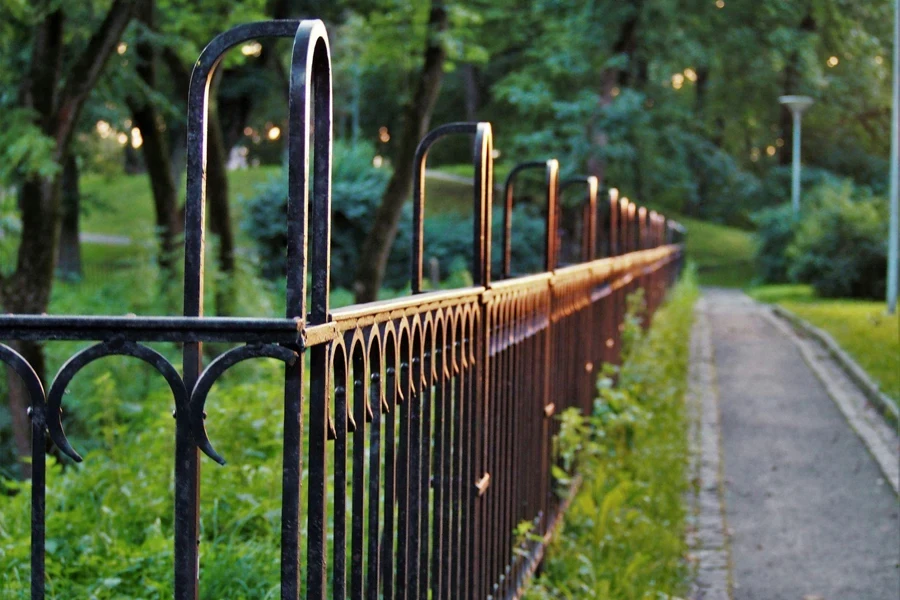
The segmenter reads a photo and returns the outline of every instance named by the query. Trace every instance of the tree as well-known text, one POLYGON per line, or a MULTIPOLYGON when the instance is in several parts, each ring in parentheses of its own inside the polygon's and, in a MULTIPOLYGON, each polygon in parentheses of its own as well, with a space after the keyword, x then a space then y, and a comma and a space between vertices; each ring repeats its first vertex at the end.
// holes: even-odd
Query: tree
MULTIPOLYGON (((61 187, 63 167, 69 158, 74 132, 86 101, 132 17, 134 0, 114 0, 94 28, 81 37, 85 14, 72 15, 78 11, 67 4, 45 1, 11 12, 12 16, 30 35, 28 56, 5 56, 9 64, 21 60, 25 69, 15 100, 9 103, 17 117, 28 117, 27 125, 35 146, 28 154, 44 158, 39 164, 19 161, 19 168, 14 174, 19 190, 22 229, 17 251, 16 268, 0 279, 0 299, 5 310, 14 313, 41 313, 47 311, 53 280, 62 214, 61 187)), ((29 401, 16 376, 10 375, 10 408, 13 418, 17 448, 22 457, 29 454, 29 427, 24 412, 29 401)), ((16 346, 43 379, 45 368, 42 348, 34 342, 17 342, 16 346)), ((27 465, 23 465, 23 473, 30 474, 27 465)))
POLYGON ((357 303, 375 300, 382 281, 391 246, 396 235, 399 219, 403 205, 411 193, 414 155, 420 139, 427 133, 431 115, 441 86, 446 52, 440 36, 447 28, 448 20, 446 7, 439 3, 432 3, 430 8, 426 32, 426 40, 423 64, 418 76, 415 91, 403 109, 401 132, 394 156, 394 169, 368 234, 363 244, 354 287, 354 291, 357 303))
MULTIPOLYGON (((132 93, 125 98, 135 126, 140 130, 142 142, 141 150, 152 191, 159 244, 158 263, 163 270, 171 272, 176 254, 176 236, 181 227, 178 205, 178 195, 168 141, 164 131, 164 119, 147 93, 141 94, 132 93)), ((136 65, 134 70, 147 91, 155 91, 157 87, 157 53, 151 38, 155 28, 155 0, 146 0, 137 12, 137 18, 142 26, 135 44, 136 65)), ((181 86, 175 86, 181 92, 181 86)))

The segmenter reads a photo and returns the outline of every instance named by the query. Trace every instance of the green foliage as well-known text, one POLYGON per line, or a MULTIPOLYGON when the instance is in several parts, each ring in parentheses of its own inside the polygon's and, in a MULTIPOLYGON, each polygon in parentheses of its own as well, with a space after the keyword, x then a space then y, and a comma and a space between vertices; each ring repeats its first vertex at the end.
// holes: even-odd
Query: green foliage
MULTIPOLYGON (((332 279, 335 286, 351 287, 353 281, 360 244, 374 215, 390 175, 388 170, 375 168, 372 163, 375 151, 364 145, 354 146, 340 142, 335 144, 333 156, 332 203, 332 249, 331 253, 332 279)), ((242 230, 254 243, 259 256, 263 275, 271 279, 282 276, 285 271, 287 232, 287 184, 286 171, 279 176, 271 178, 268 183, 260 187, 257 195, 247 200, 243 211, 242 230)))
MULTIPOLYGON (((351 288, 356 271, 359 248, 376 211, 389 176, 388 169, 372 167, 374 152, 370 147, 337 142, 334 149, 332 195, 332 282, 335 287, 351 288)), ((435 180, 427 183, 427 215, 424 224, 425 260, 438 259, 441 279, 457 277, 471 265, 473 252, 471 205, 471 186, 435 180)), ((285 221, 287 188, 284 174, 273 178, 241 207, 242 231, 254 244, 263 276, 272 279, 281 277, 284 271, 287 226, 285 221)), ((543 245, 534 241, 544 239, 544 219, 534 205, 524 202, 515 207, 513 215, 512 264, 515 273, 537 272, 543 269, 543 245)), ((401 289, 408 285, 412 237, 412 207, 409 203, 404 209, 385 275, 384 286, 391 289, 401 289)), ((499 246, 502 230, 502 211, 497 207, 493 220, 493 238, 496 242, 493 258, 495 272, 499 272, 502 257, 499 246)))
POLYGON ((753 219, 757 227, 757 245, 755 261, 758 276, 762 281, 774 283, 779 282, 785 282, 789 280, 788 273, 789 265, 786 252, 794 237, 795 224, 791 204, 783 205, 761 211, 755 215, 753 219))
MULTIPOLYGON (((127 357, 109 357, 87 367, 70 384, 64 399, 64 422, 69 438, 86 459, 81 465, 48 457, 47 494, 47 598, 159 599, 172 598, 173 475, 174 427, 172 398, 165 381, 143 363, 127 357)), ((278 598, 282 417, 281 410, 282 370, 272 361, 249 361, 217 383, 207 403, 208 422, 219 449, 229 458, 229 467, 221 468, 204 459, 202 480, 204 501, 201 519, 204 593, 216 598, 278 598)), ((144 314, 174 314, 168 298, 152 292, 159 278, 154 262, 145 258, 126 268, 106 273, 105 283, 97 287, 61 283, 55 287, 50 309, 57 314, 84 312, 115 315, 129 309, 144 314)), ((2 452, 0 469, 0 598, 29 598, 29 487, 10 478, 11 453, 2 452)), ((52 373, 81 346, 73 341, 47 344, 48 371, 52 373)), ((238 286, 250 290, 242 300, 258 316, 265 286, 252 281, 238 286)), ((173 361, 179 353, 173 344, 150 344, 173 361)), ((8 443, 0 421, 0 446, 8 443)))
MULTIPOLYGON (((569 2, 561 13, 558 2, 540 1, 512 10, 502 3, 483 10, 491 61, 485 67, 481 91, 490 90, 490 100, 479 113, 495 122, 497 131, 514 133, 498 144, 509 158, 559 157, 566 172, 590 170, 630 197, 666 211, 746 227, 753 212, 785 201, 789 188, 791 123, 776 97, 788 93, 812 95, 817 103, 803 118, 803 162, 878 190, 886 180, 890 93, 891 3, 886 0, 848 4, 827 0, 798 3, 769 0, 747 3, 727 2, 720 9, 715 2, 606 2, 569 2), (858 89, 872 90, 872 94, 857 94, 858 89), (834 55, 840 64, 826 63, 834 55)), ((817 176, 816 168, 806 168, 803 186, 817 183, 806 176, 817 176)), ((467 85, 449 78, 448 88, 467 85)), ((457 107, 464 93, 452 91, 457 107)))
MULTIPOLYGON (((0 148, 3 158, 0 162, 0 183, 8 183, 22 179, 32 175, 50 176, 58 172, 60 168, 53 156, 56 145, 54 140, 44 134, 35 123, 37 116, 34 110, 23 108, 13 108, 6 110, 0 110, 0 148)), ((0 102, 0 108, 4 103, 0 102)))
MULTIPOLYGON (((636 338, 619 371, 617 386, 607 378, 600 379, 593 416, 584 417, 574 411, 561 414, 562 430, 557 443, 567 464, 575 464, 584 479, 564 519, 563 529, 552 544, 544 564, 543 574, 530 585, 524 597, 533 600, 560 598, 633 599, 681 596, 684 590, 687 567, 683 557, 686 550, 684 493, 687 489, 687 426, 683 398, 686 387, 688 352, 693 303, 698 291, 690 273, 676 288, 666 305, 656 314, 648 334, 636 338)), ((643 330, 632 323, 633 334, 643 330)))
POLYGON ((850 297, 879 299, 884 297, 887 265, 887 223, 884 217, 888 212, 885 200, 863 196, 850 182, 839 188, 821 186, 816 191, 816 201, 806 212, 786 253, 791 265, 789 274, 795 281, 812 284, 818 295, 825 297, 850 297))

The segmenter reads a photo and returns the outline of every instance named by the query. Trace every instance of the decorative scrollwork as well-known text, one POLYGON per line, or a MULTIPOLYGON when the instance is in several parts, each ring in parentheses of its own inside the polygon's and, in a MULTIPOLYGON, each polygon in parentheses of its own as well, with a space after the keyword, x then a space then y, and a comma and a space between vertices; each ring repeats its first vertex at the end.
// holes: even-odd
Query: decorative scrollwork
POLYGON ((12 348, 4 344, 0 344, 0 360, 9 366, 21 379, 24 383, 29 395, 31 402, 31 417, 33 421, 40 423, 46 417, 43 413, 43 409, 45 397, 45 393, 40 379, 33 368, 22 355, 12 348))
POLYGON ((188 409, 188 396, 183 380, 170 362, 158 352, 144 345, 128 341, 113 340, 91 346, 75 354, 61 367, 54 380, 47 395, 47 423, 50 436, 53 441, 62 452, 77 462, 82 462, 82 458, 73 448, 66 437, 61 421, 61 412, 62 397, 68 385, 78 371, 94 361, 107 356, 118 355, 135 357, 149 364, 165 378, 174 396, 176 411, 188 409))
POLYGON ((219 377, 232 366, 248 359, 266 357, 281 360, 288 366, 294 366, 299 356, 297 352, 283 346, 272 344, 263 345, 251 344, 232 349, 219 356, 206 367, 199 377, 190 397, 190 411, 191 430, 197 445, 204 453, 220 465, 224 465, 226 461, 213 447, 209 439, 204 422, 205 414, 204 409, 207 397, 212 386, 219 377))

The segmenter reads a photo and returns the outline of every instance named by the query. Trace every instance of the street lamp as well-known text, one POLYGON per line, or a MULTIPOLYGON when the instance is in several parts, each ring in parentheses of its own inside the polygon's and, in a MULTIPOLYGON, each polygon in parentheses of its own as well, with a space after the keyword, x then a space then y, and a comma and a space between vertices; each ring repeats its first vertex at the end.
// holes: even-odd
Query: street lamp
POLYGON ((800 172, 801 168, 800 164, 801 116, 804 111, 810 107, 813 103, 813 99, 807 96, 786 95, 779 97, 779 102, 787 107, 791 110, 793 117, 793 153, 792 176, 792 201, 793 211, 795 219, 799 217, 800 201, 800 172))

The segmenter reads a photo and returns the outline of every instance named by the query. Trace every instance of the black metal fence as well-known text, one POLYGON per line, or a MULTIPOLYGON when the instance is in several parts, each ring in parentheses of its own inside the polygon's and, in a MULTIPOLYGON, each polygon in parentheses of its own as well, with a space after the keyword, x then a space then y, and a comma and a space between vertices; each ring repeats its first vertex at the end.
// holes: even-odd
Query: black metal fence
POLYGON ((0 359, 21 377, 30 395, 33 443, 31 597, 44 598, 45 436, 74 461, 82 460, 67 440, 60 418, 66 384, 86 365, 107 355, 129 355, 143 360, 165 377, 175 400, 175 598, 193 600, 199 595, 199 450, 223 465, 204 426, 206 396, 219 376, 238 362, 259 356, 284 361, 284 427, 281 538, 281 598, 492 598, 516 596, 541 559, 545 542, 559 520, 567 496, 551 476, 558 413, 570 407, 590 411, 599 365, 618 360, 626 294, 641 287, 651 315, 682 265, 679 227, 609 191, 609 202, 598 202, 599 183, 593 176, 560 183, 556 160, 525 163, 512 171, 506 186, 501 280, 491 281, 492 134, 489 123, 445 124, 424 137, 416 157, 412 293, 411 297, 329 310, 330 184, 332 109, 329 45, 323 23, 311 20, 255 23, 237 27, 215 38, 197 60, 189 92, 184 317, 91 317, 12 315, 0 316, 0 339, 23 341, 83 340, 96 342, 67 361, 46 391, 30 364, 12 346, 0 345, 0 359), (218 318, 202 316, 205 147, 209 82, 222 55, 237 44, 265 37, 294 37, 290 79, 289 181, 286 315, 283 319, 218 318), (422 293, 424 166, 429 146, 448 134, 474 137, 473 287, 422 293), (545 272, 511 278, 513 180, 522 169, 543 169, 546 176, 545 272), (582 187, 580 261, 559 268, 560 189, 582 187), (144 342, 179 342, 183 350, 182 372, 144 342), (203 366, 201 343, 215 341, 241 344, 203 366), (513 532, 522 522, 532 523, 531 535, 520 541, 513 532), (309 388, 305 395, 303 354, 308 354, 309 388))

